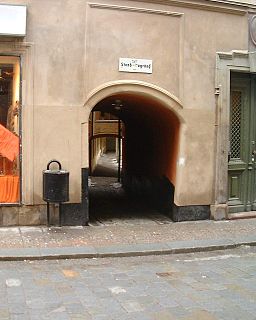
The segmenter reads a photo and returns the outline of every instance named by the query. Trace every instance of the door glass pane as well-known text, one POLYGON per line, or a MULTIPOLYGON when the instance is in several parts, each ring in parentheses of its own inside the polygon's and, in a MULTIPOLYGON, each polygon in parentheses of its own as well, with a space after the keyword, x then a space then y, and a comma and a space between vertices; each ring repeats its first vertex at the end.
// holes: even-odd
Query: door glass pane
POLYGON ((15 203, 19 202, 20 190, 19 186, 20 174, 19 151, 20 140, 19 136, 19 132, 20 92, 20 67, 19 58, 17 57, 0 56, 0 203, 15 203))
POLYGON ((231 115, 230 136, 231 134, 230 141, 230 146, 231 158, 236 159, 240 159, 241 157, 241 123, 242 101, 242 96, 241 91, 232 91, 231 94, 231 115))

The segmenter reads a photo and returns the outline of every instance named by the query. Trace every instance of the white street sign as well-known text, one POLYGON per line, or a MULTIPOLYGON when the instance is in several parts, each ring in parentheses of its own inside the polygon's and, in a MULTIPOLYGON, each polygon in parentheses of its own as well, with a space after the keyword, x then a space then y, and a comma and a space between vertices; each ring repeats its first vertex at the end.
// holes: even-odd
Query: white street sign
POLYGON ((119 58, 119 71, 122 72, 126 72, 143 73, 147 73, 151 74, 152 72, 152 60, 145 59, 125 58, 119 58))

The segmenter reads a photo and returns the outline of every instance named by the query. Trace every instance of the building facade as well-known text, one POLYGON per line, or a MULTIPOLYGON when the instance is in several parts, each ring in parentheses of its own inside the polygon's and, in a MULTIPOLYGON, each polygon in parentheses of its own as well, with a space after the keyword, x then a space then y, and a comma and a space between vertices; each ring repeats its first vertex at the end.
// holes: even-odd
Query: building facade
POLYGON ((166 200, 170 202, 169 210, 174 221, 205 219, 226 219, 229 213, 252 212, 256 209, 255 171, 256 141, 255 117, 256 113, 255 91, 256 79, 256 1, 202 0, 137 1, 121 0, 92 1, 78 0, 0 0, 0 155, 0 225, 25 225, 46 223, 46 206, 42 196, 42 173, 50 159, 58 159, 64 168, 70 172, 70 202, 63 206, 63 224, 86 224, 89 218, 88 201, 88 179, 90 163, 90 115, 93 110, 114 113, 123 122, 123 182, 128 185, 134 177, 151 182, 153 192, 170 192, 166 200), (168 182, 168 188, 159 187, 159 180, 168 182), (117 103, 123 104, 117 111, 117 103))

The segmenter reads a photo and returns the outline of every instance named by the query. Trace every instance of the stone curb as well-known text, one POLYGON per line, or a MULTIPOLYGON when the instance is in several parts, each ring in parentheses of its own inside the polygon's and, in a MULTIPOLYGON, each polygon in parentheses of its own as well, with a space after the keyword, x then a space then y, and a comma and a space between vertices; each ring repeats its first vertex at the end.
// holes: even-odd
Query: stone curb
POLYGON ((0 261, 13 261, 36 260, 46 260, 69 259, 95 258, 118 257, 132 257, 139 256, 160 255, 177 254, 213 251, 218 250, 233 249, 243 245, 250 246, 256 246, 256 236, 250 236, 245 238, 233 239, 202 240, 182 241, 176 241, 161 243, 138 244, 130 245, 115 245, 103 247, 84 246, 82 247, 69 247, 35 248, 18 248, 0 249, 0 261))

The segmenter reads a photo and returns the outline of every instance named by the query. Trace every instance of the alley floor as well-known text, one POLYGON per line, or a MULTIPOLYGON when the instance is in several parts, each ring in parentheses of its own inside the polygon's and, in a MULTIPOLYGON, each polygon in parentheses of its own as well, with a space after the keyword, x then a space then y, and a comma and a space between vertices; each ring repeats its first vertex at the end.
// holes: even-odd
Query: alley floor
POLYGON ((115 152, 108 152, 100 156, 93 174, 89 179, 89 202, 90 224, 94 226, 101 225, 107 225, 119 223, 127 224, 128 223, 137 224, 142 222, 154 224, 163 223, 171 223, 172 221, 170 217, 156 209, 149 200, 139 196, 137 197, 130 197, 124 190, 120 182, 118 182, 118 176, 117 172, 118 168, 118 164, 115 152))
POLYGON ((115 177, 93 177, 91 180, 91 184, 89 198, 90 225, 97 226, 97 225, 124 224, 130 223, 135 225, 142 222, 154 224, 163 223, 172 223, 171 217, 164 214, 150 205, 145 199, 134 198, 127 195, 115 177))
POLYGON ((112 320, 116 319, 129 320, 213 320, 217 319, 230 320, 254 320, 256 308, 256 247, 242 247, 238 249, 227 251, 216 251, 209 253, 200 253, 164 256, 71 260, 32 261, 12 262, 1 262, 0 281, 0 319, 39 320, 43 319, 64 320, 112 320))

